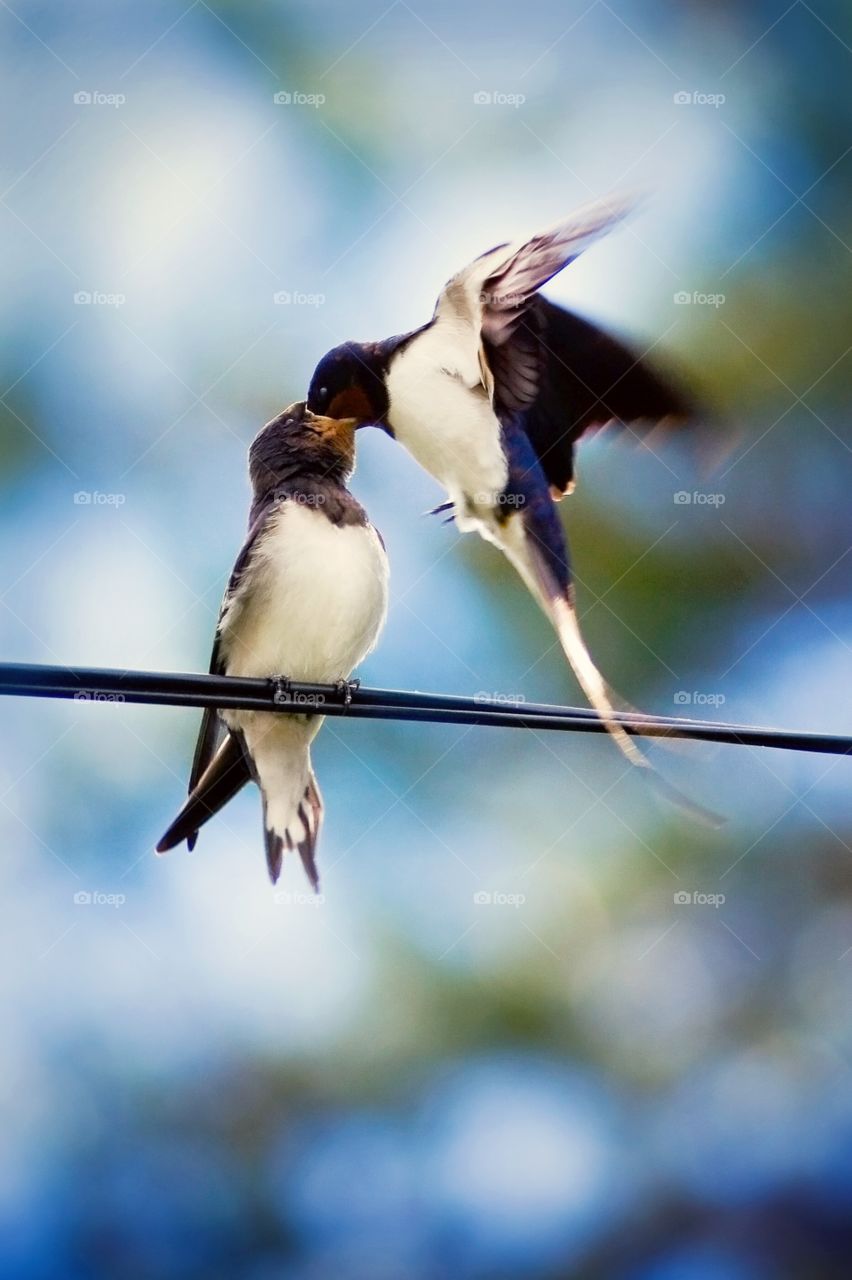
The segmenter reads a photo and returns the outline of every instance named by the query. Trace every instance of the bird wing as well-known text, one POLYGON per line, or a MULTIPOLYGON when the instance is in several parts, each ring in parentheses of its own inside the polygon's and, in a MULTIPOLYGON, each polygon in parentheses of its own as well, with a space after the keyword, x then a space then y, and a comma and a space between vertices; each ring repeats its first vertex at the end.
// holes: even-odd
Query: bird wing
MULTIPOLYGON (((187 791, 192 792, 218 750, 226 731, 215 708, 209 707, 204 711, 192 763, 187 791)), ((213 646, 209 669, 210 674, 220 675, 224 673, 219 655, 218 630, 213 646)), ((194 838, 189 845, 191 849, 194 845, 194 838)))
MULTIPOLYGON (((231 736, 222 721, 216 708, 210 707, 204 711, 192 763, 188 785, 189 796, 194 793, 200 781, 220 751, 225 740, 231 736)), ((253 549, 258 535, 265 525, 269 510, 268 504, 254 518, 245 541, 231 573, 220 607, 209 667, 210 674, 221 675, 226 673, 220 651, 220 627, 222 619, 232 601, 253 549)), ((236 776, 235 771, 239 769, 242 752, 234 755, 229 774, 231 781, 236 776)), ((190 851, 194 848, 198 834, 197 830, 187 835, 187 844, 190 851)), ((244 770, 243 782, 250 780, 247 765, 244 770)))
POLYGON ((229 732, 191 790, 183 807, 156 846, 158 853, 166 852, 185 840, 191 850, 194 846, 200 827, 225 805, 250 779, 249 765, 239 736, 229 732))
MULTIPOLYGON (((482 366, 481 344, 502 345, 508 341, 538 289, 628 214, 637 202, 635 196, 623 194, 611 196, 584 206, 568 217, 528 239, 500 245, 477 258, 448 281, 436 303, 435 322, 456 331, 460 346, 460 372, 464 375, 471 367, 482 366)), ((485 367, 483 380, 488 392, 492 390, 485 367)))
POLYGON ((541 287, 629 214, 638 202, 634 195, 622 194, 608 197, 585 206, 566 219, 544 230, 525 242, 509 246, 496 264, 492 264, 483 279, 480 298, 483 336, 497 346, 507 341, 526 307, 541 287))
POLYGON ((588 247, 625 218, 637 204, 635 196, 622 193, 585 206, 566 219, 524 241, 502 245, 481 256, 449 281, 437 303, 435 320, 451 329, 459 352, 459 372, 471 386, 479 380, 487 390, 498 416, 524 410, 525 427, 555 497, 566 493, 572 484, 574 447, 585 432, 613 423, 653 426, 665 419, 687 418, 695 409, 683 391, 624 345, 584 319, 542 298, 537 291, 588 247))
POLYGON ((522 411, 525 430, 540 461, 554 496, 561 496, 572 488, 575 445, 585 434, 612 423, 628 428, 639 438, 664 421, 685 421, 697 413, 696 405, 674 379, 653 369, 641 356, 588 321, 539 296, 535 296, 505 343, 497 345, 484 338, 483 347, 494 385, 492 400, 498 413, 522 411))

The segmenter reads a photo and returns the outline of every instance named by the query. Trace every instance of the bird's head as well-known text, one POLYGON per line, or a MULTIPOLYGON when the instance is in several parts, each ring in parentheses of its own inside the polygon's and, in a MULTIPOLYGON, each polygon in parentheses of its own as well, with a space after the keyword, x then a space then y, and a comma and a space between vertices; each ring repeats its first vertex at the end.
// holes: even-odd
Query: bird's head
POLYGON ((381 423, 388 409, 388 398, 383 376, 383 365, 379 344, 366 344, 347 342, 328 352, 320 361, 313 374, 308 391, 307 404, 312 412, 336 418, 354 418, 359 426, 381 423))
POLYGON ((295 402, 263 427, 253 441, 249 451, 249 472, 255 494, 260 496, 292 480, 305 477, 345 483, 355 468, 354 434, 357 422, 354 418, 328 417, 314 414, 307 409, 305 402, 295 402))

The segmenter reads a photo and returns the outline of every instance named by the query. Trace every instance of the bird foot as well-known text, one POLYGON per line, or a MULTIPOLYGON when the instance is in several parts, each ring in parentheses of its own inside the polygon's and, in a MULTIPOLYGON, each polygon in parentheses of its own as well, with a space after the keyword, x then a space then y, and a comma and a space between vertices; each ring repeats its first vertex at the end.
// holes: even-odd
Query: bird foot
POLYGON ((351 705, 354 695, 360 686, 360 680, 349 681, 342 679, 335 682, 335 690, 343 704, 347 709, 351 705))
POLYGON ((288 677, 282 676, 276 676, 271 678, 272 688, 272 700, 275 705, 285 704, 292 701, 292 682, 288 677))

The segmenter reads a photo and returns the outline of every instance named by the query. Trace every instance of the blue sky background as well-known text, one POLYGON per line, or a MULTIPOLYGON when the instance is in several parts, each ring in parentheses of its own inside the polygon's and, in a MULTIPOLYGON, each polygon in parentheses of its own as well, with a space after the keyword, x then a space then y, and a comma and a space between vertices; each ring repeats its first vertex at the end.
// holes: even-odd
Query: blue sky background
MULTIPOLYGON (((314 755, 327 804, 320 902, 289 866, 276 894, 265 879, 257 793, 245 792, 204 832, 194 856, 150 852, 182 794, 198 716, 169 708, 11 701, 2 706, 3 1148, 0 1154, 0 1258, 14 1277, 351 1278, 511 1277, 718 1280, 843 1276, 852 1185, 852 865, 849 761, 728 748, 655 752, 665 773, 729 821, 712 833, 659 806, 606 741, 435 726, 329 723, 314 755)), ((548 292, 682 371, 714 407, 716 424, 700 437, 637 449, 603 438, 582 447, 579 491, 564 504, 588 642, 613 684, 639 708, 843 732, 850 731, 850 184, 850 19, 841 4, 432 4, 24 4, 1 5, 0 406, 3 659, 201 671, 248 504, 244 454, 258 427, 304 391, 317 358, 340 339, 380 337, 423 322, 443 281, 473 255, 616 187, 649 190, 642 213, 554 281, 548 292)), ((393 571, 389 626, 361 677, 384 685, 577 701, 546 624, 495 551, 420 515, 442 495, 387 437, 363 432, 354 488, 385 535, 393 571)))

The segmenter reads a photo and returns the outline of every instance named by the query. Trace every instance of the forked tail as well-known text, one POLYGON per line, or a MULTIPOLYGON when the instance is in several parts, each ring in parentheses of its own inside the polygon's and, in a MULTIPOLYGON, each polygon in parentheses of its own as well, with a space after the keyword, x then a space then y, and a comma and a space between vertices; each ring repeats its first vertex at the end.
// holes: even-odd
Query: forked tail
POLYGON ((597 711, 615 742, 630 763, 645 769, 652 769, 651 765, 627 732, 614 718, 614 710, 609 689, 589 653, 580 629, 573 601, 564 597, 556 596, 551 598, 546 607, 558 636, 563 651, 590 705, 597 711))
POLYGON ((277 882, 281 871, 284 852, 297 850, 309 881, 315 892, 319 890, 319 875, 316 863, 316 849, 323 813, 323 802, 312 769, 303 793, 286 826, 282 827, 280 816, 276 822, 271 816, 279 806, 264 803, 264 830, 268 871, 273 884, 277 882))
POLYGON ((625 729, 616 719, 611 692, 589 652, 579 626, 570 581, 564 588, 552 570, 545 553, 524 519, 509 522, 508 535, 499 541, 503 550, 551 621, 566 657, 589 703, 598 714, 618 748, 631 764, 644 770, 658 792, 689 816, 709 826, 718 827, 725 821, 712 811, 696 804, 657 771, 625 729))

